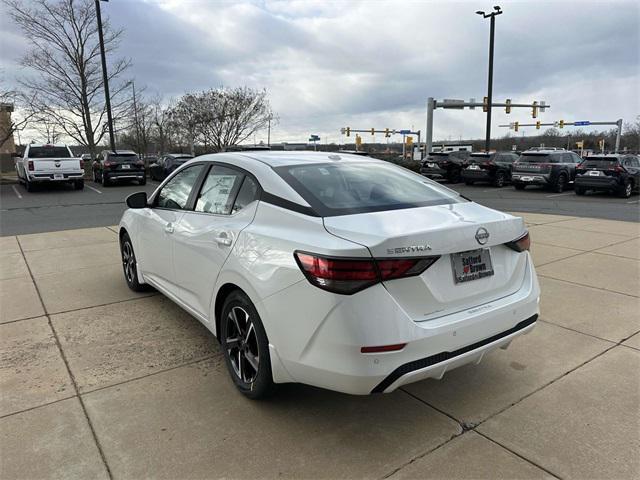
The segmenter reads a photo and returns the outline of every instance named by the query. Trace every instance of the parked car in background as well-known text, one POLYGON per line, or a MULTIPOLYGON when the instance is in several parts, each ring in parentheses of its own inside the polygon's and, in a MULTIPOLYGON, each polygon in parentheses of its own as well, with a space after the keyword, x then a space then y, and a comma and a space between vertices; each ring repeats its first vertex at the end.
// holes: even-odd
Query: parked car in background
POLYGON ((426 378, 440 378, 452 368, 482 360, 487 352, 504 346, 534 328, 539 311, 539 286, 529 250, 529 236, 522 218, 493 210, 466 199, 453 190, 389 162, 347 154, 303 152, 241 152, 203 155, 178 168, 148 199, 146 191, 131 195, 118 229, 125 281, 135 292, 152 285, 202 322, 218 339, 230 375, 238 390, 252 399, 267 395, 276 383, 298 382, 352 394, 384 393, 426 378))
POLYGON ((549 149, 535 148, 524 151, 513 166, 512 175, 512 183, 517 190, 522 190, 528 185, 537 185, 549 188, 558 193, 563 192, 568 185, 574 182, 577 164, 581 162, 582 158, 573 152, 562 149, 549 149))
POLYGON ((576 195, 584 195, 587 190, 608 191, 625 198, 630 197, 633 191, 637 191, 640 187, 640 159, 637 155, 619 154, 591 155, 576 167, 575 190, 576 195))
POLYGON ((108 150, 104 150, 93 164, 93 178, 94 182, 100 182, 103 186, 107 186, 114 182, 129 181, 136 181, 141 185, 146 185, 146 175, 144 163, 135 152, 128 150, 118 150, 115 152, 108 150))
POLYGON ((32 192, 36 184, 53 183, 72 183, 75 189, 84 189, 84 174, 83 163, 80 158, 74 157, 69 147, 63 144, 28 144, 25 149, 23 156, 16 159, 15 165, 19 182, 24 184, 27 191, 32 192))
POLYGON ((470 151, 448 151, 446 152, 431 152, 423 162, 420 171, 421 174, 432 179, 444 179, 452 183, 457 183, 461 181, 461 172, 467 165, 467 161, 470 155, 470 151))
POLYGON ((149 175, 152 180, 162 181, 179 166, 183 164, 194 157, 191 154, 175 153, 173 154, 168 154, 161 157, 149 166, 149 175))
POLYGON ((502 187, 511 180, 511 173, 514 162, 518 159, 518 155, 512 152, 494 152, 490 153, 473 153, 469 156, 466 168, 462 170, 462 180, 468 185, 472 185, 476 182, 488 182, 497 187, 502 187))

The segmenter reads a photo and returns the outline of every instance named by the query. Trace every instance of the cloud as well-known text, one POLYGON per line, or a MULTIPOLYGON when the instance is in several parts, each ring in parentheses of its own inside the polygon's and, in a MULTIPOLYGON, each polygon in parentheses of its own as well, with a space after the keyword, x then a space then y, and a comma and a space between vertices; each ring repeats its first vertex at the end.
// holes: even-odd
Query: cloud
MULTIPOLYGON (((434 2, 265 0, 249 2, 194 0, 134 0, 102 4, 113 25, 126 29, 120 52, 132 58, 135 81, 168 98, 185 92, 224 85, 267 88, 273 106, 280 116, 280 124, 272 130, 272 140, 302 141, 312 132, 337 142, 340 126, 424 129, 426 97, 480 99, 486 94, 489 22, 474 14, 475 10, 492 8, 487 2, 434 2)), ((633 1, 596 2, 584 1, 547 2, 513 1, 503 5, 505 13, 496 19, 494 99, 524 102, 544 100, 553 107, 542 116, 544 121, 584 119, 633 119, 640 111, 640 4, 633 1)), ((483 137, 485 121, 481 111, 436 111, 435 134, 436 138, 483 137)), ((517 110, 511 116, 495 110, 493 132, 504 133, 496 125, 531 118, 529 110, 517 110)), ((12 64, 3 47, 0 65, 12 64)), ((8 39, 3 31, 0 41, 8 39)))

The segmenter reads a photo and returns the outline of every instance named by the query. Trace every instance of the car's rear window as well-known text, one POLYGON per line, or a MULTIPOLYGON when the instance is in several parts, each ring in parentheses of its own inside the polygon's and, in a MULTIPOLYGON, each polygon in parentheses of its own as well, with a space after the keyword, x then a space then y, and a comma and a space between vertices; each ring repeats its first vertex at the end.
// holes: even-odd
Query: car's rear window
POLYGON ((112 162, 130 162, 138 160, 138 156, 135 154, 109 154, 108 156, 108 160, 112 162))
POLYGON ((320 216, 332 216, 457 203, 465 201, 455 192, 434 182, 403 168, 391 164, 368 162, 370 163, 343 163, 300 165, 279 167, 274 170, 304 198, 320 216))
POLYGON ((44 147, 29 147, 28 158, 32 158, 36 159, 41 158, 72 158, 68 148, 66 147, 42 146, 44 147))
POLYGON ((619 164, 618 159, 616 158, 587 158, 582 164, 585 168, 589 168, 606 169, 613 168, 619 164))
POLYGON ((522 154, 517 161, 520 163, 558 163, 557 157, 547 154, 522 154))

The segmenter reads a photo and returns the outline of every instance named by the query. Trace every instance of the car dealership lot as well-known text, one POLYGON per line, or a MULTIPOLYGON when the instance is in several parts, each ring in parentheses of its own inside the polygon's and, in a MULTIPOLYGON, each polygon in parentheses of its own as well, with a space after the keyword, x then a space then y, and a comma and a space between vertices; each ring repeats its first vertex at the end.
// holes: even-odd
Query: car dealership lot
MULTIPOLYGON (((532 252, 542 287, 541 319, 532 334, 515 340, 508 350, 492 352, 480 364, 449 372, 441 381, 427 380, 386 395, 355 397, 298 385, 284 385, 273 399, 261 402, 248 401, 235 391, 214 338, 194 319, 159 294, 135 294, 126 287, 122 273, 115 226, 0 238, 0 341, 2 345, 0 420, 0 477, 130 478, 279 477, 370 478, 487 477, 635 478, 640 472, 640 415, 640 319, 640 223, 528 213, 524 215, 533 238, 532 252)), ((459 188, 487 195, 519 205, 508 190, 477 187, 459 188)), ((561 202, 551 192, 524 191, 517 194, 544 196, 539 202, 561 202)), ((106 188, 108 196, 138 190, 140 186, 106 188)), ((56 192, 60 202, 71 204, 66 192, 56 192)), ((610 202, 600 198, 593 205, 610 202)))

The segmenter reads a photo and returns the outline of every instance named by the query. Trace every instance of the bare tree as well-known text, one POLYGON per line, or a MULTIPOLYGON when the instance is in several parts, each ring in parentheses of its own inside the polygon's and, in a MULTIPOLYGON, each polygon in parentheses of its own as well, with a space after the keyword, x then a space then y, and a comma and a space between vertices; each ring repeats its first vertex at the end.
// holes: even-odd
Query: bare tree
POLYGON ((203 103, 201 100, 201 94, 195 94, 187 93, 181 97, 169 111, 169 126, 183 142, 189 145, 191 155, 195 155, 195 144, 200 134, 202 124, 204 120, 204 114, 203 103))
POLYGON ((11 90, 0 87, 0 104, 11 112, 9 124, 0 131, 0 149, 16 134, 28 127, 35 117, 36 113, 31 107, 32 99, 20 92, 15 90, 11 90))
POLYGON ((151 108, 152 134, 155 138, 157 145, 159 155, 162 155, 167 152, 171 145, 173 136, 172 132, 171 117, 171 106, 163 106, 160 97, 155 97, 151 102, 151 108))
MULTIPOLYGON (((35 107, 57 124, 64 133, 80 144, 87 146, 92 154, 96 154, 96 146, 107 133, 106 113, 94 1, 88 0, 33 0, 29 5, 20 0, 2 0, 9 8, 10 17, 20 26, 31 46, 30 51, 22 58, 22 64, 30 68, 35 74, 21 81, 27 92, 32 92, 37 100, 35 107)), ((117 81, 131 64, 128 60, 119 59, 111 62, 108 69, 113 113, 116 120, 127 116, 131 107, 128 92, 129 83, 117 81)), ((108 57, 113 57, 123 31, 113 29, 106 18, 103 25, 105 47, 108 57)))
POLYGON ((269 123, 278 120, 272 111, 265 90, 255 90, 248 87, 238 87, 229 89, 223 88, 206 91, 199 95, 201 120, 200 127, 202 137, 205 142, 213 146, 216 151, 224 151, 229 147, 242 143, 253 136, 257 131, 265 129, 269 123))

